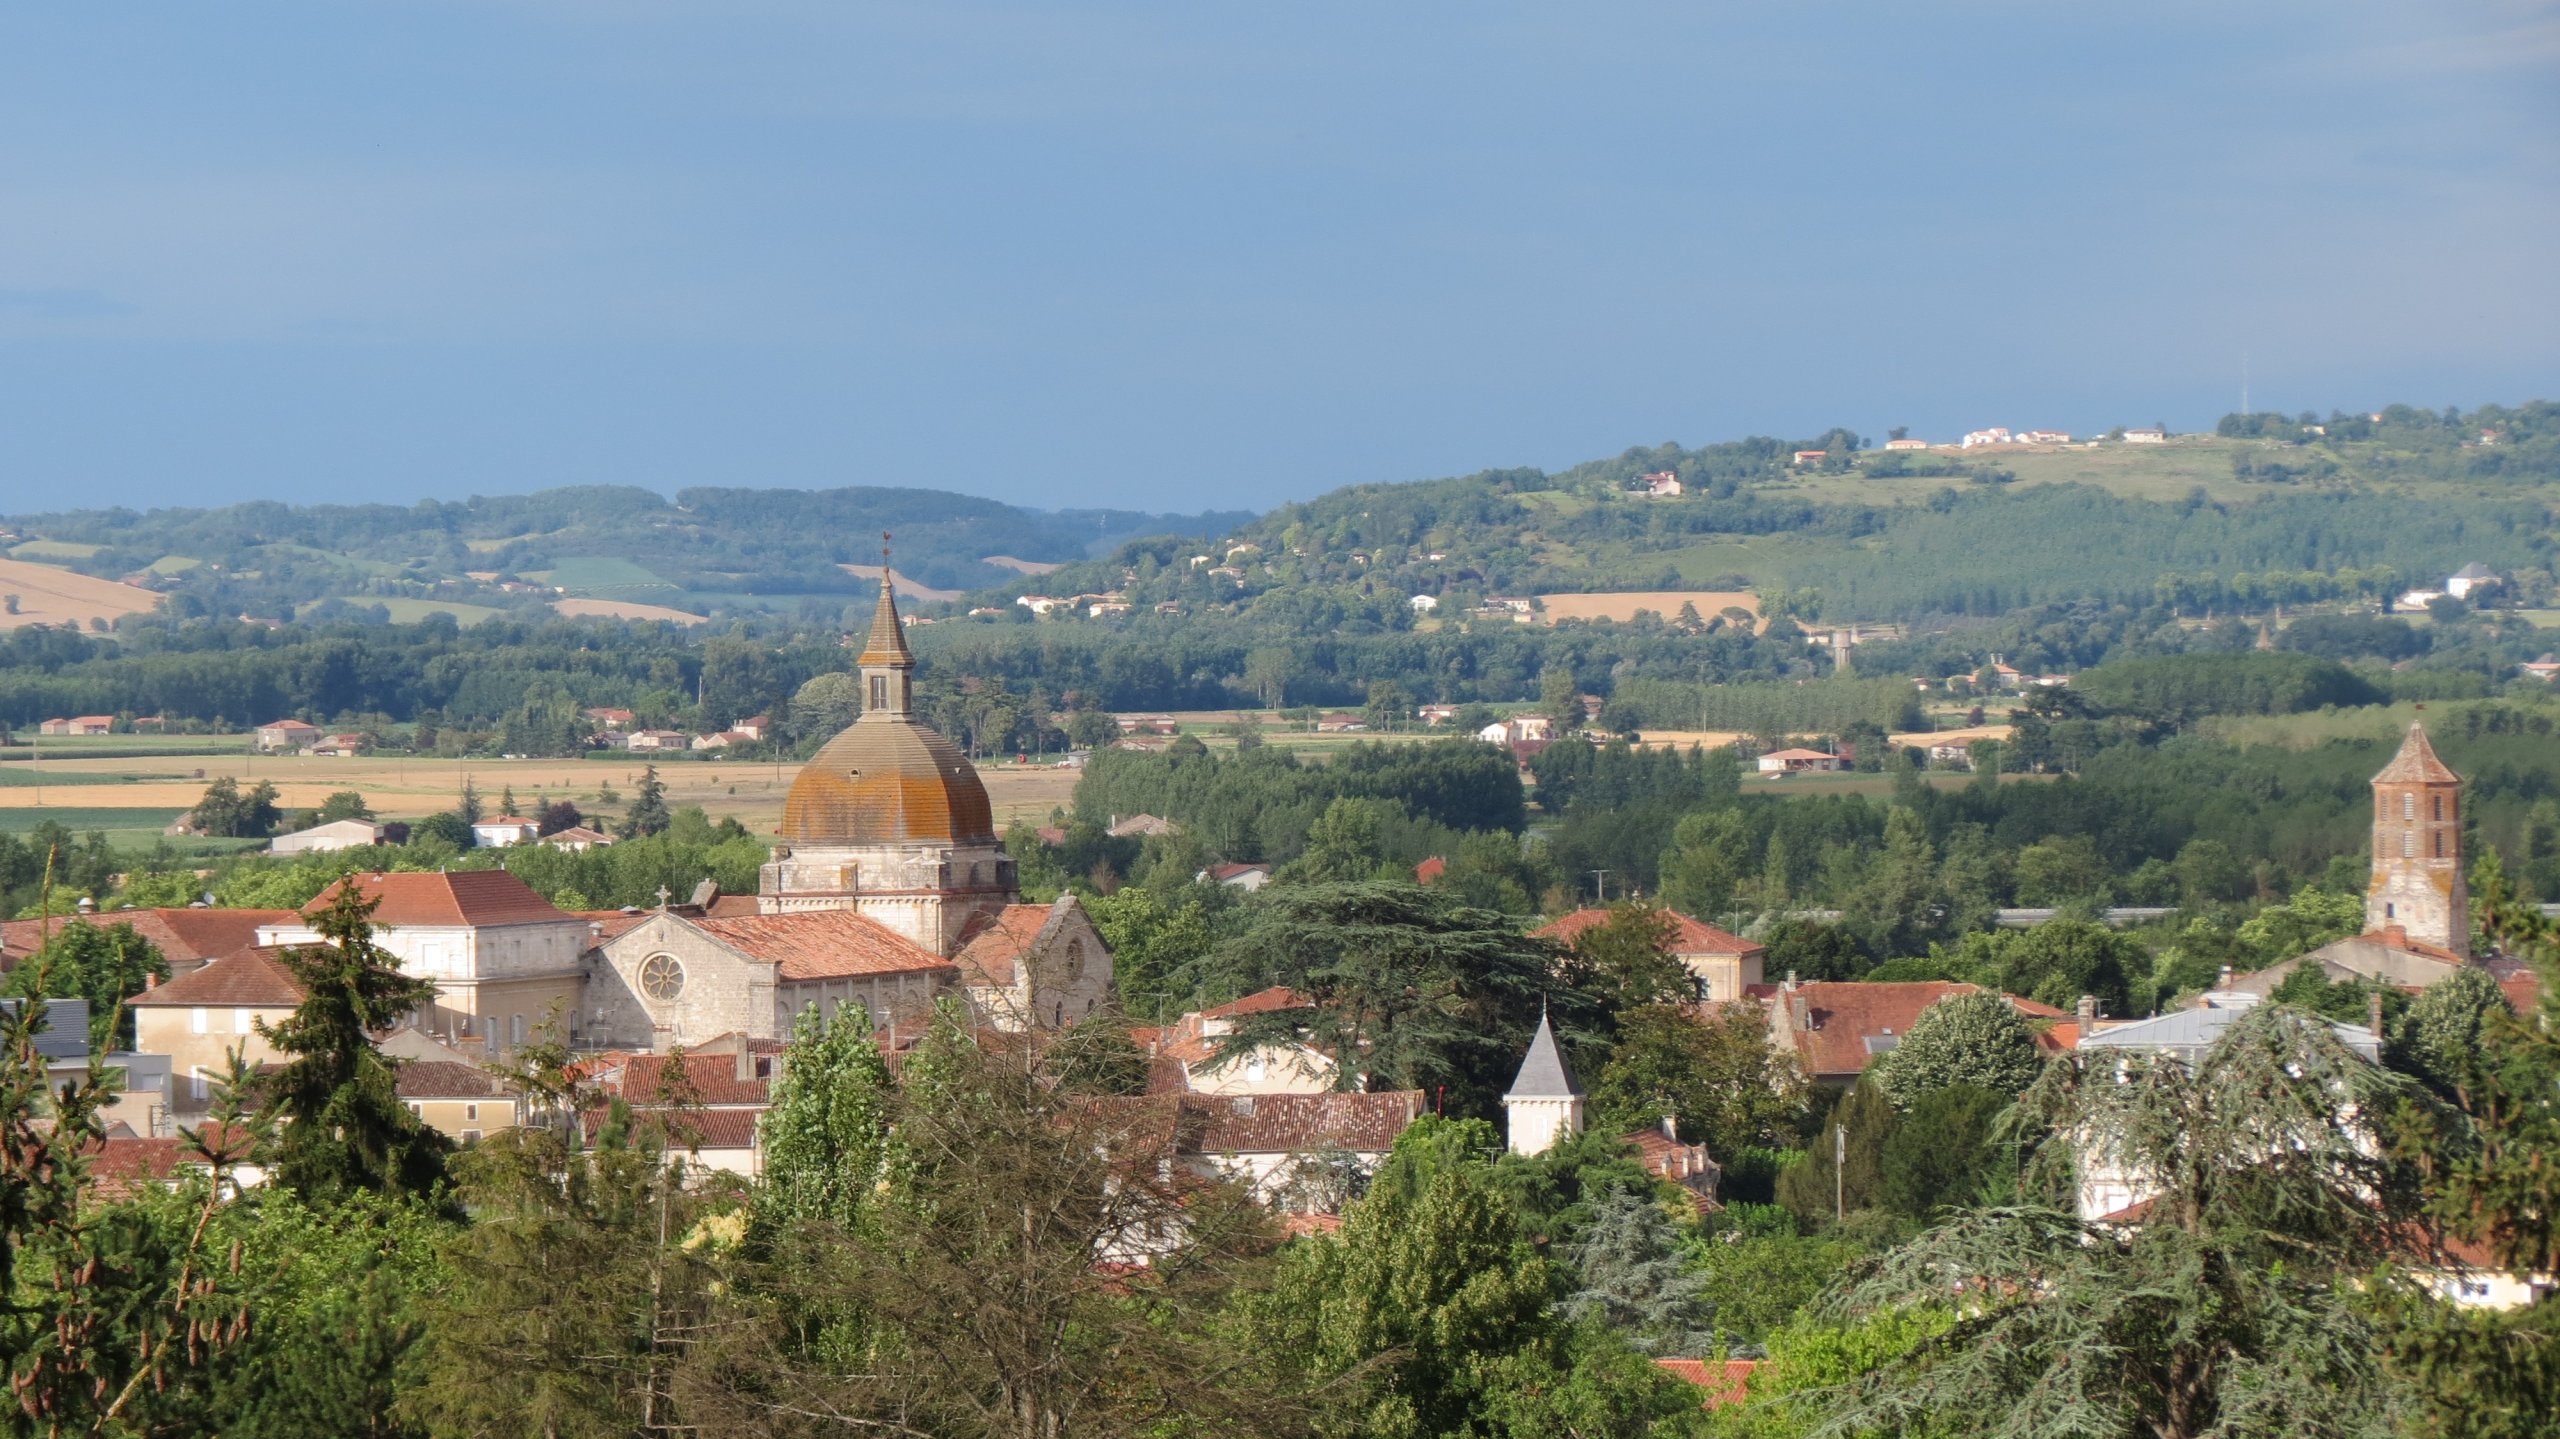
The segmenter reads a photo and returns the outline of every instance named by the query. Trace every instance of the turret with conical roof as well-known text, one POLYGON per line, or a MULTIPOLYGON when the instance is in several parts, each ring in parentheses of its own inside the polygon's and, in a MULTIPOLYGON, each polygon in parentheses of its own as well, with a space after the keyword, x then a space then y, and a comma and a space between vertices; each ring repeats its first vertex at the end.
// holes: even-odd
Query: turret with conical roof
POLYGON ((1504 1097, 1510 1151, 1525 1155, 1539 1154, 1582 1131, 1586 1098, 1559 1048, 1547 1015, 1543 1012, 1519 1073, 1504 1097))
POLYGON ((2412 723, 2396 756, 2372 779, 2375 807, 2366 913, 2368 932, 2403 931, 2407 940, 2463 956, 2469 953, 2468 899, 2461 840, 2460 777, 2438 758, 2421 723, 2412 723))

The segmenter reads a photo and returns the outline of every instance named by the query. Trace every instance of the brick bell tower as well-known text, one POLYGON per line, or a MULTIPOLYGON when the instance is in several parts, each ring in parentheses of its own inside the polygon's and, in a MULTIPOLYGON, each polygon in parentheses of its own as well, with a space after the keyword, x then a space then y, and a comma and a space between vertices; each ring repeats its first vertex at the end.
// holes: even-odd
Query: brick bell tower
POLYGON ((2460 778, 2435 755, 2422 725, 2413 723, 2395 758, 2371 780, 2375 800, 2371 875, 2366 903, 2366 925, 2369 933, 2401 928, 2409 940, 2434 946, 2468 957, 2470 940, 2467 887, 2461 845, 2460 778))

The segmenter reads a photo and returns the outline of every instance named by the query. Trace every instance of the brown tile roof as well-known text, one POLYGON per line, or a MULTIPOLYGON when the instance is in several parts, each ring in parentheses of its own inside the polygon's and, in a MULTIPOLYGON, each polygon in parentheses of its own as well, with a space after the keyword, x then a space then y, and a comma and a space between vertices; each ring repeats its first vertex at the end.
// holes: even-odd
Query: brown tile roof
POLYGON ((2356 937, 2364 941, 2416 954, 2446 963, 2460 965, 2468 962, 2465 957, 2447 948, 2412 939, 2402 925, 2390 925, 2376 931, 2369 931, 2356 937))
POLYGON ((1018 962, 1028 954, 1056 906, 1018 904, 1005 906, 964 944, 956 958, 969 983, 1007 988, 1016 983, 1018 962))
MULTIPOLYGON (((770 1103, 770 1060, 757 1063, 757 1077, 742 1082, 736 1076, 737 1058, 732 1054, 685 1054, 684 1067, 696 1098, 705 1106, 762 1107, 770 1103)), ((607 1072, 601 1078, 601 1088, 635 1106, 660 1105, 664 1083, 670 1076, 674 1055, 643 1055, 630 1058, 617 1075, 607 1072)))
POLYGON ((368 897, 381 901, 374 917, 376 924, 394 927, 500 926, 572 919, 504 869, 443 872, 398 872, 358 874, 331 885, 301 911, 308 917, 324 910, 343 886, 354 884, 368 897))
POLYGON ((864 915, 846 909, 688 921, 695 927, 749 958, 778 964, 780 979, 810 980, 950 969, 951 963, 864 915))
POLYGON ((1417 1090, 1374 1093, 1333 1093, 1312 1095, 1186 1096, 1180 1101, 1187 1116, 1203 1120, 1196 1143, 1206 1153, 1299 1153, 1330 1149, 1383 1153, 1423 1110, 1424 1094, 1417 1090))
POLYGON ((103 1198, 124 1198, 137 1194, 148 1186, 172 1184, 193 1153, 186 1140, 176 1137, 110 1137, 92 1147, 88 1156, 87 1182, 103 1198))
POLYGON ((1213 1019, 1241 1017, 1260 1013, 1313 1008, 1315 1003, 1307 997, 1285 986, 1273 986, 1219 1006, 1202 1011, 1203 1018, 1213 1019))
POLYGON ((2373 784, 2410 783, 2460 783, 2460 777, 2442 762, 2433 750, 2422 723, 2413 722, 2400 748, 2390 762, 2372 778, 2373 784))
MULTIPOLYGON (((1817 981, 1799 984, 1791 991, 1782 987, 1755 986, 1753 998, 1765 996, 1779 1009, 1777 1021, 1786 1025, 1807 1075, 1839 1077, 1862 1073, 1872 1059, 1868 1039, 1905 1035, 1923 1010, 1946 997, 1984 992, 1979 985, 1937 981, 1869 983, 1817 981)), ((2063 1011, 2014 996, 2004 996, 2022 1015, 2032 1018, 2065 1018, 2063 1011)))
MULTIPOLYGON (((1674 923, 1670 949, 1673 954, 1721 954, 1746 955, 1765 952, 1766 947, 1675 911, 1663 910, 1674 923)), ((1570 912, 1533 933, 1570 946, 1586 931, 1608 921, 1613 911, 1600 908, 1588 908, 1570 912)))
POLYGON ((134 997, 129 1003, 135 1007, 162 1006, 268 1008, 293 1008, 301 1004, 306 991, 279 957, 279 950, 254 948, 216 960, 134 997))
POLYGON ((2539 1004, 2542 991, 2540 974, 2531 963, 2514 958, 2496 957, 2482 962, 2482 967, 2497 981, 2509 1004, 2518 1014, 2531 1015, 2539 1004))
POLYGON ((472 1065, 444 1060, 420 1060, 401 1064, 397 1074, 397 1092, 402 1099, 470 1099, 511 1097, 497 1076, 472 1065))
MULTIPOLYGON (((129 924, 139 936, 150 941, 175 968, 184 969, 255 946, 259 926, 296 919, 290 910, 199 908, 156 908, 125 910, 56 918, 52 923, 55 930, 70 922, 107 926, 129 924)), ((23 920, 0 923, 0 969, 40 947, 44 920, 23 920)))
MULTIPOLYGON (((706 1109, 689 1111, 635 1108, 629 1112, 633 1132, 655 1137, 672 1150, 692 1148, 730 1150, 753 1149, 756 1144, 758 1123, 766 1111, 761 1108, 706 1109)), ((586 1133, 592 1137, 607 1121, 607 1111, 598 1109, 581 1116, 586 1133)))
POLYGON ((593 928, 598 941, 609 941, 647 921, 656 912, 652 910, 590 910, 573 912, 575 917, 587 920, 593 928))

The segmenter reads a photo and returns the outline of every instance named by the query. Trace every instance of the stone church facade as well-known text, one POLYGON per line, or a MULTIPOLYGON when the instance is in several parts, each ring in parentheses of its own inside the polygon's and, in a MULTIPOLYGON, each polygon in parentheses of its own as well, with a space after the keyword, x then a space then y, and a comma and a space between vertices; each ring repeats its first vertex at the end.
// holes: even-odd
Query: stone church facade
POLYGON ((1014 862, 999 842, 985 788, 968 759, 911 711, 913 667, 885 572, 875 618, 859 660, 865 704, 861 717, 813 756, 789 791, 773 860, 762 867, 753 915, 664 908, 600 941, 588 954, 586 995, 578 1020, 583 1044, 660 1051, 733 1032, 755 1039, 784 1039, 798 1015, 813 1006, 827 1015, 857 1003, 881 1026, 908 1020, 955 991, 985 1023, 1011 1031, 1068 1025, 1110 1003, 1113 963, 1107 944, 1071 895, 1045 906, 1020 903, 1014 862))

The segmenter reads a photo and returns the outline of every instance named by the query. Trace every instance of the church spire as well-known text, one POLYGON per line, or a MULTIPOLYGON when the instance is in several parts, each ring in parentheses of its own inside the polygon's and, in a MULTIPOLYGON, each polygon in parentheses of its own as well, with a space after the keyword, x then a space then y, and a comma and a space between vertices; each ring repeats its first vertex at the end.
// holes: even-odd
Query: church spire
POLYGON ((857 664, 864 677, 864 715, 875 713, 902 715, 908 712, 915 659, 907 646, 894 600, 893 575, 890 565, 889 534, 884 532, 879 596, 872 624, 857 664))

